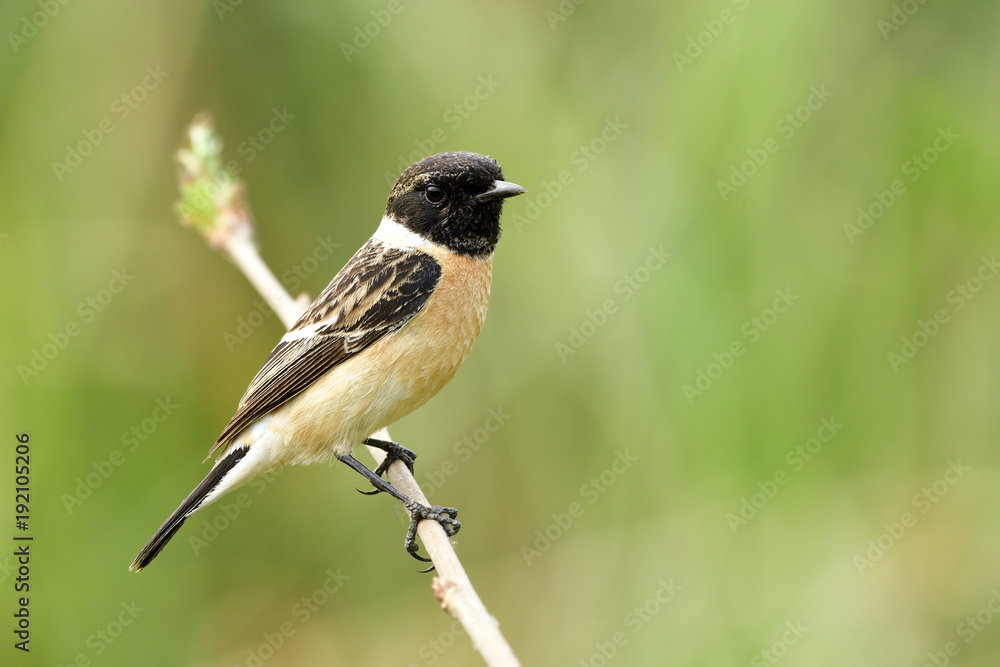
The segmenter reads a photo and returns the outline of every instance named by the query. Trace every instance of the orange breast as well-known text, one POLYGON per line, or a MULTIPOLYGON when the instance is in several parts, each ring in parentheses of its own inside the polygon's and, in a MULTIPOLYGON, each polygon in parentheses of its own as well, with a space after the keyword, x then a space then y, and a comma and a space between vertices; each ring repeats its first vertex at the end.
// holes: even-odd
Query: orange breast
POLYGON ((282 434, 284 445, 279 456, 283 463, 312 463, 329 457, 332 453, 347 454, 368 435, 410 413, 434 396, 455 374, 464 362, 483 325, 489 299, 492 267, 491 259, 477 260, 449 254, 435 257, 442 266, 442 275, 437 287, 424 308, 400 330, 381 339, 364 352, 333 369, 301 394, 277 411, 272 428, 282 434))
POLYGON ((436 394, 456 373, 467 357, 484 323, 490 294, 492 259, 476 260, 460 256, 450 255, 445 258, 435 257, 442 264, 442 277, 426 307, 390 340, 385 340, 387 356, 399 355, 394 365, 404 386, 409 385, 409 400, 401 400, 391 414, 390 423, 417 408, 436 394))

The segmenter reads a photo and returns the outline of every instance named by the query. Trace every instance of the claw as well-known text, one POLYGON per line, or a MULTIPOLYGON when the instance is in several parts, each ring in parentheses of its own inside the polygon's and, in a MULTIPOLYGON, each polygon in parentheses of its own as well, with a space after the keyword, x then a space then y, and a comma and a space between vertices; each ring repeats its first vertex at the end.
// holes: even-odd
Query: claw
POLYGON ((408 551, 413 558, 419 561, 427 563, 431 563, 433 561, 429 558, 426 558, 417 553, 417 551, 408 551))
POLYGON ((461 523, 457 520, 458 509, 454 508, 435 506, 428 507, 412 501, 407 507, 410 512, 410 522, 404 543, 405 550, 413 557, 423 562, 433 562, 429 559, 418 555, 419 547, 415 541, 418 523, 424 519, 438 522, 444 530, 448 537, 454 537, 461 527, 461 523))
POLYGON ((354 489, 360 493, 360 494, 368 496, 375 495, 376 495, 382 492, 381 490, 376 488, 376 489, 368 491, 363 491, 359 489, 354 489))

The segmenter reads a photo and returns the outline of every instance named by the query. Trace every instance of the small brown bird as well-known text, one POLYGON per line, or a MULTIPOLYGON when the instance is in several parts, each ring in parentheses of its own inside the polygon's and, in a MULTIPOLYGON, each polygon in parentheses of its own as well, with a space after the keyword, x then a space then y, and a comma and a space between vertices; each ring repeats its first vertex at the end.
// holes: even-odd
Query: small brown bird
POLYGON ((336 457, 367 478, 378 492, 387 492, 402 503, 412 515, 404 546, 418 560, 415 532, 420 519, 437 520, 450 536, 458 532, 457 509, 415 503, 381 477, 392 461, 401 460, 412 470, 415 454, 399 444, 365 437, 411 412, 433 397, 462 366, 484 322, 490 291, 493 253, 501 233, 499 220, 504 199, 526 192, 522 187, 505 181, 498 163, 488 157, 465 151, 429 156, 405 169, 393 187, 380 226, 279 342, 249 386, 234 415, 209 452, 218 456, 212 470, 163 524, 129 567, 139 572, 154 559, 190 515, 257 476, 284 465, 309 464, 336 457), (352 457, 353 448, 362 443, 385 450, 386 460, 374 472, 352 457))

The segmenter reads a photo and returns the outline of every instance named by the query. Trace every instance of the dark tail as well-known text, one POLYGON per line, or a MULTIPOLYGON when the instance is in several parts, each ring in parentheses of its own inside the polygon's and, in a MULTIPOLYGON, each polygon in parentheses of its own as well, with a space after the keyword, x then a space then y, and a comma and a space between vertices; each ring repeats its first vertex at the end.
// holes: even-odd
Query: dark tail
POLYGON ((188 516, 198 509, 206 497, 248 452, 248 447, 241 447, 232 451, 223 459, 216 464, 209 473, 162 525, 134 560, 129 569, 138 572, 147 566, 160 552, 181 527, 188 516))

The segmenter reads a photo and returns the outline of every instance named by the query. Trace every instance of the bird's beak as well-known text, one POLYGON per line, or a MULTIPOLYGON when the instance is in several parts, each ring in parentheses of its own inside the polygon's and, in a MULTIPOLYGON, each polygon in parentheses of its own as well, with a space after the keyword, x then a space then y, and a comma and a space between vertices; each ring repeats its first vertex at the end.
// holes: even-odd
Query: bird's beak
POLYGON ((493 182, 492 187, 487 191, 474 197, 479 201, 488 201, 502 199, 526 193, 526 189, 516 184, 506 181, 498 180, 493 182))

